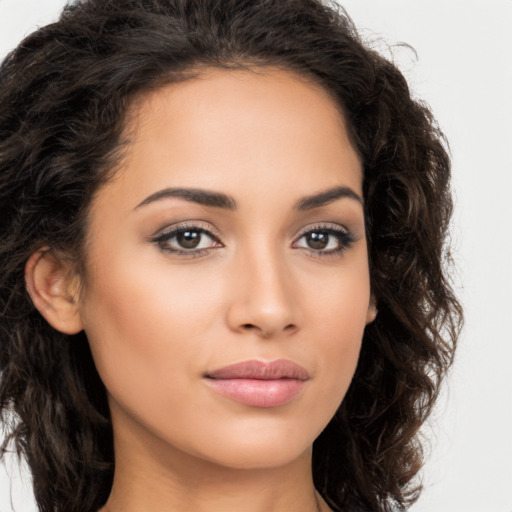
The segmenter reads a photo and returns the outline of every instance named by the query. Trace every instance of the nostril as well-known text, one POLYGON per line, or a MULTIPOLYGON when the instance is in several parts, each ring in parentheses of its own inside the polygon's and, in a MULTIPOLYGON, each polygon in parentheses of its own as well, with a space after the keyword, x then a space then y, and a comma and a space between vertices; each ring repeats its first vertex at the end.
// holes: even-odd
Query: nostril
MULTIPOLYGON (((262 336, 266 338, 271 336, 279 330, 269 329, 267 330, 261 327, 256 324, 246 323, 241 325, 241 328, 245 331, 258 331, 262 336)), ((290 323, 283 328, 281 332, 290 333, 294 332, 297 328, 296 324, 290 323)))

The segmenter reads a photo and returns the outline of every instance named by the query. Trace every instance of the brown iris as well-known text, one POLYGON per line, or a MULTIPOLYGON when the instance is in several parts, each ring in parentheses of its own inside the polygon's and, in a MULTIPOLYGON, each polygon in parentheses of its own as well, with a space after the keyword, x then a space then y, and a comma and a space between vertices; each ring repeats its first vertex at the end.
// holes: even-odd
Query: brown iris
POLYGON ((202 233, 198 231, 194 231, 188 230, 177 234, 176 239, 179 245, 183 248, 188 249, 192 249, 197 248, 201 240, 202 233))
POLYGON ((306 235, 307 245, 312 249, 318 250, 325 249, 329 242, 329 238, 330 234, 325 232, 311 232, 306 235))

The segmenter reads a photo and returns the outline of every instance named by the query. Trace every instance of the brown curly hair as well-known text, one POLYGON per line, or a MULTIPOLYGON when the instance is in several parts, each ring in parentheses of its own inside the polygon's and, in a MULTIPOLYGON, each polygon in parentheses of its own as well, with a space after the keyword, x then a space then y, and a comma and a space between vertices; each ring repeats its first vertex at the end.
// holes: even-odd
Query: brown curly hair
POLYGON ((315 79, 336 99, 347 121, 352 141, 363 161, 365 207, 372 290, 380 309, 377 318, 365 331, 358 368, 342 405, 313 446, 313 471, 316 488, 334 510, 386 512, 404 508, 416 499, 419 491, 414 478, 423 463, 418 431, 433 407, 443 375, 451 363, 462 316, 446 272, 449 256, 446 240, 452 205, 449 186, 450 164, 444 139, 426 105, 412 99, 405 79, 394 65, 364 45, 343 8, 318 0, 82 0, 67 5, 58 21, 31 34, 2 62, 0 76, 0 412, 8 431, 3 451, 11 441, 30 466, 37 503, 41 512, 94 512, 104 504, 111 489, 114 465, 112 432, 105 390, 97 373, 83 332, 71 337, 53 330, 35 309, 25 289, 24 268, 30 254, 44 246, 73 259, 79 269, 83 262, 88 210, 93 193, 114 174, 123 145, 122 134, 127 110, 137 95, 183 79, 205 67, 236 69, 275 66, 315 79))

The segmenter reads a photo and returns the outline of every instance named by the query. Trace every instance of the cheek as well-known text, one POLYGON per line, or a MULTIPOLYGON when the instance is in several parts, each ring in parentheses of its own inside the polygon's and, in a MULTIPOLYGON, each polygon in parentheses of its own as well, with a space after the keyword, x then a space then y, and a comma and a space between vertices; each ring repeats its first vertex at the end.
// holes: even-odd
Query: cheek
POLYGON ((365 259, 360 259, 361 263, 351 267, 351 272, 340 272, 339 276, 333 275, 329 285, 323 291, 316 294, 315 299, 308 307, 312 315, 309 321, 314 331, 314 336, 317 354, 320 360, 319 373, 322 377, 322 389, 320 395, 325 405, 334 413, 339 406, 352 380, 357 365, 365 327, 370 297, 370 288, 367 263, 365 259))
POLYGON ((135 383, 133 392, 147 388, 157 390, 188 384, 184 380, 187 375, 194 376, 198 371, 195 365, 205 348, 200 345, 201 334, 208 330, 217 317, 215 303, 219 301, 212 289, 205 293, 203 279, 191 276, 192 269, 173 273, 168 268, 148 264, 138 259, 112 262, 107 266, 96 265, 95 273, 91 280, 95 286, 87 291, 83 315, 85 328, 97 368, 109 392, 114 395, 135 383))

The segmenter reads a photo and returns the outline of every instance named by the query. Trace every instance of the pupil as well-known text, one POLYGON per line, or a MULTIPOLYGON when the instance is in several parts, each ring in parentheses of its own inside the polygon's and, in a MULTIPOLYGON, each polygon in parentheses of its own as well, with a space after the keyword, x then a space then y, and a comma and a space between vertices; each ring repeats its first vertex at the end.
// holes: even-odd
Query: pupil
POLYGON ((308 235, 307 243, 310 248, 318 250, 327 247, 329 240, 329 234, 324 232, 313 232, 308 235))
POLYGON ((177 234, 177 241, 183 248, 190 249, 196 248, 199 244, 201 234, 196 231, 184 231, 184 232, 177 234))

